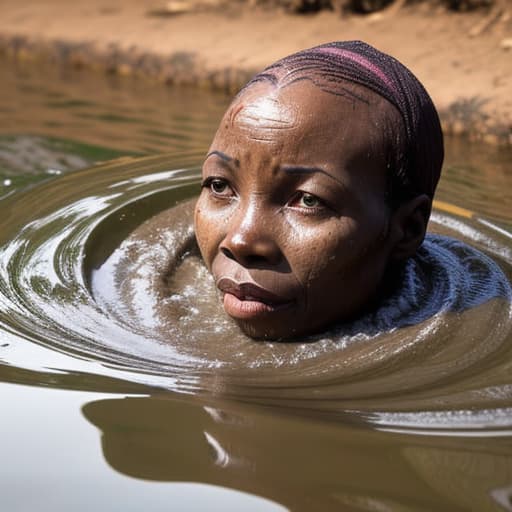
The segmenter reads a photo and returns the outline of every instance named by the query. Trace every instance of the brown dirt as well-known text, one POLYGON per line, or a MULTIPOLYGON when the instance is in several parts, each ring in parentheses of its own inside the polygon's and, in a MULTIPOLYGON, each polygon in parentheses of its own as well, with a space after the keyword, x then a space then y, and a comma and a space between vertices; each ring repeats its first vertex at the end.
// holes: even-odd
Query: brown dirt
POLYGON ((141 75, 170 84, 178 83, 218 88, 233 92, 254 73, 280 57, 300 49, 333 40, 359 39, 364 40, 395 56, 409 67, 425 85, 440 111, 446 133, 463 134, 495 144, 512 145, 512 11, 480 11, 461 14, 423 4, 398 9, 392 8, 367 16, 344 16, 326 11, 307 16, 294 16, 275 9, 264 9, 236 2, 222 9, 197 8, 177 14, 168 9, 170 4, 159 0, 90 0, 86 2, 70 2, 66 0, 17 0, 1 0, 0 37, 0 52, 17 59, 45 59, 117 73, 141 75))

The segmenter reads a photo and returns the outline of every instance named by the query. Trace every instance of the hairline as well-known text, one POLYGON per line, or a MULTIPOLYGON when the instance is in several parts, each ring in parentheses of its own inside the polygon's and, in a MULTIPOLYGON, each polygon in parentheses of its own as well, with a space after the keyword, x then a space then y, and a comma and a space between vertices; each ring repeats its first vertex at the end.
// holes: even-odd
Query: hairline
MULTIPOLYGON (((271 85, 274 89, 282 90, 301 81, 307 81, 323 92, 338 97, 342 97, 370 105, 369 99, 355 93, 352 89, 362 89, 367 94, 383 101, 387 108, 379 112, 379 120, 387 124, 387 130, 382 132, 382 141, 386 152, 385 159, 386 163, 385 167, 386 181, 385 200, 393 211, 404 201, 412 198, 415 194, 408 193, 406 184, 401 186, 395 183, 399 178, 398 174, 406 152, 406 130, 402 114, 396 105, 387 98, 373 89, 362 84, 342 77, 335 86, 339 88, 339 82, 350 84, 350 88, 340 87, 346 94, 334 92, 332 88, 321 87, 320 81, 306 75, 287 81, 273 73, 268 68, 256 75, 238 92, 231 104, 232 106, 248 91, 253 87, 265 83, 271 85), (393 142, 390 138, 400 138, 400 149, 393 148, 393 142)), ((375 141, 375 135, 369 129, 369 136, 375 141)))

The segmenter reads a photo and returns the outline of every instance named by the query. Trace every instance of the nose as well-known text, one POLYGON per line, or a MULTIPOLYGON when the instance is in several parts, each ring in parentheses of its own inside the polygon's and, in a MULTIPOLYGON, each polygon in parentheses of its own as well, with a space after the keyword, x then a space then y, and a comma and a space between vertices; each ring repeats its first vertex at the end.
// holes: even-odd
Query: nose
POLYGON ((250 206, 242 211, 231 220, 231 224, 227 233, 220 246, 221 252, 229 258, 234 260, 246 267, 276 265, 280 263, 283 257, 276 239, 277 231, 277 227, 271 216, 263 215, 255 206, 250 206))

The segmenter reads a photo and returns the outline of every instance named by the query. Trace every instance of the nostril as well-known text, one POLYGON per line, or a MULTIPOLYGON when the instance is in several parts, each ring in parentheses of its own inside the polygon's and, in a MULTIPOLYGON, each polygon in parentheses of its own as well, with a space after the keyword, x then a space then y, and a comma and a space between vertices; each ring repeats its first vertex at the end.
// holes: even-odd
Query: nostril
POLYGON ((236 251, 234 253, 229 249, 225 247, 221 247, 220 249, 223 254, 228 258, 244 265, 248 266, 261 265, 267 263, 269 263, 269 259, 265 255, 253 254, 246 254, 242 252, 236 251))
POLYGON ((224 255, 228 258, 233 260, 237 260, 236 259, 233 253, 228 249, 224 247, 222 247, 221 250, 224 255))
POLYGON ((249 255, 245 258, 248 265, 257 265, 261 264, 268 263, 268 259, 264 256, 258 255, 249 255))

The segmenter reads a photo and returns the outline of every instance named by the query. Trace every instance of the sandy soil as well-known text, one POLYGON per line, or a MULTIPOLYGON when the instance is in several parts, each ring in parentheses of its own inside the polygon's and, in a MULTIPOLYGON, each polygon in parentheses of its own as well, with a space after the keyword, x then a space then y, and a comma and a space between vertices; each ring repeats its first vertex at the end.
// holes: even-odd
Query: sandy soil
POLYGON ((174 16, 164 10, 165 2, 158 0, 89 0, 85 2, 70 2, 66 0, 0 0, 0 52, 17 59, 48 59, 123 74, 138 74, 170 84, 180 83, 211 87, 234 91, 254 73, 278 58, 296 50, 333 40, 354 39, 364 40, 395 56, 412 69, 429 91, 440 111, 446 133, 466 134, 471 138, 499 144, 512 144, 512 23, 507 15, 489 17, 487 27, 481 24, 486 12, 457 14, 423 5, 366 16, 342 16, 329 12, 306 16, 295 16, 274 10, 265 10, 234 5, 220 11, 198 10, 174 16))

